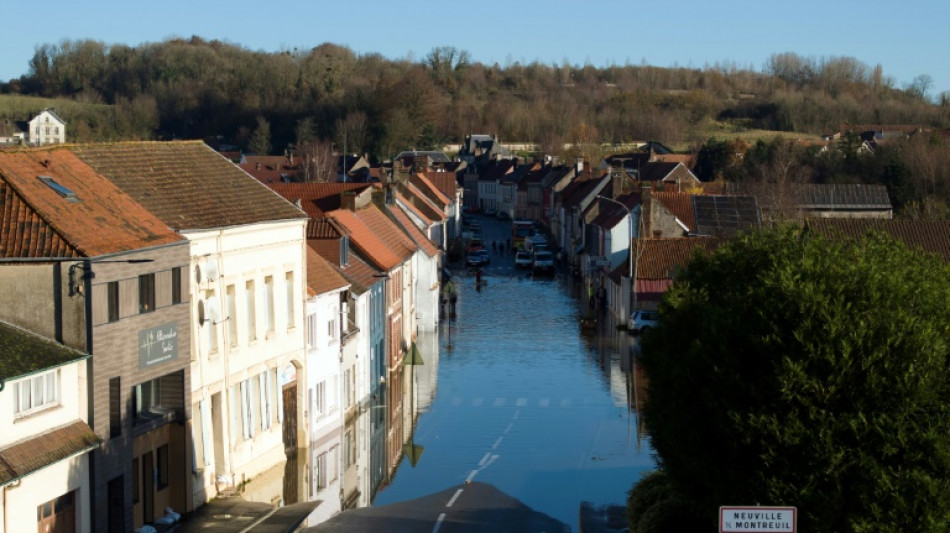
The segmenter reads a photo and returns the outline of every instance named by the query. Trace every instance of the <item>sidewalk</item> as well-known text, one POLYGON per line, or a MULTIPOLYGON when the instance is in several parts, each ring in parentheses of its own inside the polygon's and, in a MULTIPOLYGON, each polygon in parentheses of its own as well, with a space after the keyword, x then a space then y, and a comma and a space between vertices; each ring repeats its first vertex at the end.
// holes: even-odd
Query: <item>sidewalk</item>
POLYGON ((248 501, 239 496, 225 498, 218 498, 204 505, 183 518, 171 531, 178 533, 240 533, 253 531, 253 533, 289 533, 295 531, 306 518, 321 502, 317 501, 296 503, 283 507, 277 507, 264 503, 248 501))

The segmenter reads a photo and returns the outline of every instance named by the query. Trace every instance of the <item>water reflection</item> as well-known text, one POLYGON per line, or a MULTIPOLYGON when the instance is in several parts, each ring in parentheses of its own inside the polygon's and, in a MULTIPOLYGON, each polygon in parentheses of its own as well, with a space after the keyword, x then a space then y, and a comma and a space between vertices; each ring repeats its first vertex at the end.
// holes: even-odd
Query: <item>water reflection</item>
POLYGON ((565 279, 534 280, 520 275, 488 275, 479 291, 472 278, 461 277, 456 320, 443 320, 438 333, 421 334, 415 343, 425 364, 405 366, 406 385, 400 398, 391 398, 407 431, 387 431, 389 456, 388 470, 373 503, 384 504, 420 497, 468 480, 488 482, 535 509, 576 527, 580 501, 598 504, 623 503, 626 492, 644 471, 654 467, 648 440, 643 437, 638 410, 642 402, 644 383, 635 363, 636 342, 605 314, 600 316, 594 331, 582 335, 579 320, 587 304, 572 296, 581 292, 565 279))

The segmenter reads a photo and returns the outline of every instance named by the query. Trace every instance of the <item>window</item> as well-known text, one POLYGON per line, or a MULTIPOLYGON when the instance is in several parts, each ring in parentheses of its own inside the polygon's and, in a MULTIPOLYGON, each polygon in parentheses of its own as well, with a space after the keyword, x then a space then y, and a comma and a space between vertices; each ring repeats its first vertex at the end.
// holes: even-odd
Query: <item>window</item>
POLYGON ((133 395, 136 419, 157 410, 161 407, 160 394, 160 388, 158 380, 151 380, 135 386, 133 395))
POLYGON ((355 369, 352 367, 344 370, 344 407, 348 408, 355 404, 356 374, 355 369))
POLYGON ((182 301, 182 283, 181 285, 182 277, 182 267, 176 267, 172 269, 172 304, 180 304, 182 301))
POLYGON ((317 317, 315 313, 307 316, 307 332, 306 339, 307 347, 310 348, 316 346, 317 326, 317 317))
POLYGON ((236 346, 238 342, 237 326, 236 321, 236 306, 235 285, 228 285, 226 288, 226 294, 228 315, 225 322, 230 346, 236 346))
POLYGON ((168 445, 166 444, 159 447, 156 454, 157 460, 157 481, 158 489, 161 490, 167 487, 169 482, 169 472, 168 445))
POLYGON ((326 410, 326 382, 321 382, 315 385, 314 395, 312 408, 315 416, 325 414, 326 410))
POLYGON ((349 249, 349 240, 348 236, 342 236, 340 240, 340 266, 344 267, 348 266, 349 262, 349 257, 348 253, 349 249))
POLYGON ((155 310, 155 275, 152 274, 139 275, 139 313, 147 313, 155 310))
POLYGON ((266 334, 273 334, 275 327, 274 315, 275 311, 274 306, 274 297, 273 276, 265 276, 264 284, 265 292, 265 328, 266 334))
POLYGON ((119 284, 116 280, 108 283, 107 287, 108 289, 108 322, 116 322, 119 318, 119 284))
POLYGON ((330 481, 334 481, 338 479, 339 473, 339 445, 332 446, 328 452, 329 458, 327 467, 328 469, 328 477, 330 481))
POLYGON ((356 464, 356 447, 355 434, 352 429, 348 429, 345 433, 343 442, 344 450, 344 465, 346 469, 356 464))
POLYGON ((260 406, 262 429, 266 431, 271 428, 273 413, 273 408, 272 401, 273 389, 268 372, 263 372, 257 376, 258 386, 260 393, 260 406))
POLYGON ((295 310, 294 291, 294 275, 292 271, 288 271, 285 275, 286 298, 287 330, 294 328, 295 317, 294 308, 295 310))
POLYGON ((121 405, 121 377, 115 377, 109 379, 109 398, 110 420, 110 438, 118 437, 122 434, 121 405))
POLYGON ((335 309, 331 309, 331 317, 328 322, 328 335, 331 342, 338 339, 337 330, 338 332, 336 314, 339 312, 335 309))
POLYGON ((315 463, 316 479, 316 486, 318 491, 325 489, 327 486, 327 453, 321 453, 317 458, 315 463))
POLYGON ((248 342, 256 340, 256 311, 255 302, 254 281, 250 280, 246 282, 245 290, 246 292, 247 320, 248 334, 248 342))
POLYGON ((134 415, 133 424, 136 425, 172 414, 182 417, 184 408, 184 371, 179 371, 148 381, 139 384, 133 387, 133 411, 134 415))
POLYGON ((38 411, 59 405, 59 370, 57 369, 38 374, 14 383, 14 395, 15 399, 14 414, 19 417, 28 415, 38 411))
MULTIPOLYGON (((206 323, 207 327, 208 343, 208 353, 213 354, 218 351, 217 326, 215 320, 208 320, 206 323)), ((210 301, 214 301, 217 305, 215 291, 213 290, 208 290, 206 293, 206 298, 210 301)))
POLYGON ((132 461, 132 489, 133 503, 135 504, 139 503, 140 499, 140 483, 139 458, 134 458, 132 461))
POLYGON ((237 443, 239 436, 244 434, 243 429, 243 416, 241 411, 240 390, 238 385, 233 385, 229 390, 229 406, 230 422, 229 426, 231 435, 231 441, 237 443))

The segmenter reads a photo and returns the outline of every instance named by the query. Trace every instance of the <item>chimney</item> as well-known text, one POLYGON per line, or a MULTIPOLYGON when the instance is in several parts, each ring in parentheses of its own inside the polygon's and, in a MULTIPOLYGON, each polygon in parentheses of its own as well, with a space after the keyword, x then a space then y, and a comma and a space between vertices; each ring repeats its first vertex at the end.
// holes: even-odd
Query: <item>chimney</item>
POLYGON ((340 194, 341 202, 341 208, 355 213, 356 207, 356 195, 355 191, 346 191, 340 194))
POLYGON ((259 161, 255 166, 256 170, 261 170, 261 164, 259 161))
POLYGON ((584 170, 584 166, 585 162, 583 157, 578 157, 576 161, 576 170, 577 174, 579 174, 584 170))

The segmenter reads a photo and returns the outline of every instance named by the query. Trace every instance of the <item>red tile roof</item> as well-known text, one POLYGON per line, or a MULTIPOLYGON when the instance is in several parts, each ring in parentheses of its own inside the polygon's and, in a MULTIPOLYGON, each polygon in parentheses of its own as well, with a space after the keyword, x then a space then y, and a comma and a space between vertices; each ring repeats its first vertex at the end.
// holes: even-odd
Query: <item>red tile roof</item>
POLYGON ((692 258, 694 253, 698 249, 708 251, 714 250, 721 241, 713 238, 678 238, 674 239, 642 239, 638 242, 643 248, 639 255, 636 274, 637 279, 661 279, 672 278, 676 269, 685 267, 692 258))
POLYGON ((8 257, 93 256, 151 247, 184 240, 164 223, 109 180, 96 172, 68 150, 59 147, 53 148, 0 151, 0 196, 3 202, 0 206, 0 255, 8 257), (75 194, 76 201, 71 201, 42 181, 38 176, 48 176, 61 186, 75 194))
POLYGON ((169 227, 178 230, 218 228, 239 225, 306 218, 305 214, 232 163, 222 157, 201 141, 176 141, 172 142, 130 142, 76 145, 63 145, 95 170, 106 177, 153 213, 169 227))
POLYGON ((335 223, 331 218, 325 218, 312 219, 308 222, 306 234, 308 239, 338 239, 348 233, 339 224, 335 223))
POLYGON ((410 237, 413 241, 423 249, 425 253, 431 257, 436 257, 439 253, 439 249, 412 221, 405 210, 400 206, 391 206, 390 211, 392 215, 396 220, 399 225, 410 237))
POLYGON ((434 224, 435 220, 413 204, 405 195, 394 191, 394 197, 401 202, 401 206, 405 208, 409 212, 415 215, 427 225, 431 225, 434 224))
POLYGON ((51 429, 40 435, 14 444, 0 450, 0 486, 5 485, 14 480, 30 474, 40 469, 77 454, 98 447, 101 441, 87 424, 81 421, 76 421, 67 425, 51 429))
POLYGON ((420 190, 431 201, 441 208, 450 205, 452 201, 422 173, 418 173, 410 176, 410 183, 420 190))
POLYGON ((385 246, 400 258, 400 263, 410 259, 418 247, 388 216, 375 205, 371 205, 357 211, 356 214, 385 246))
POLYGON ((357 250, 363 254, 376 268, 387 272, 402 263, 400 257, 386 246, 362 220, 352 211, 344 209, 338 209, 327 214, 350 233, 350 241, 357 250))
POLYGON ((458 182, 456 174, 453 172, 438 172, 428 171, 425 176, 448 198, 452 199, 453 202, 457 195, 458 182))
POLYGON ((327 212, 340 209, 342 205, 341 194, 347 191, 354 191, 358 194, 373 186, 372 184, 360 183, 268 183, 267 186, 284 198, 297 205, 312 218, 323 218, 327 212))
POLYGON ((422 211, 430 218, 434 221, 442 221, 448 218, 443 207, 441 207, 428 198, 420 189, 411 183, 408 183, 400 192, 406 199, 413 203, 414 207, 422 211))
POLYGON ((322 294, 341 289, 345 289, 349 284, 345 278, 332 267, 328 260, 320 256, 312 247, 308 246, 306 249, 307 273, 307 286, 316 294, 322 294))
POLYGON ((692 195, 687 193, 654 191, 652 194, 652 198, 661 203, 677 218, 688 227, 688 231, 696 231, 696 225, 692 199, 692 195))
POLYGON ((828 237, 854 239, 864 237, 869 231, 882 232, 899 241, 909 248, 933 254, 945 261, 950 261, 950 220, 873 219, 869 218, 829 219, 809 219, 805 222, 807 229, 818 232, 828 237))

